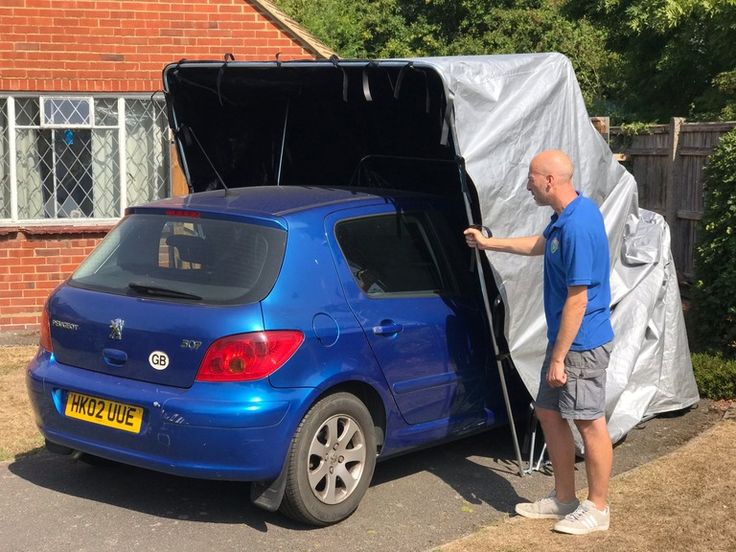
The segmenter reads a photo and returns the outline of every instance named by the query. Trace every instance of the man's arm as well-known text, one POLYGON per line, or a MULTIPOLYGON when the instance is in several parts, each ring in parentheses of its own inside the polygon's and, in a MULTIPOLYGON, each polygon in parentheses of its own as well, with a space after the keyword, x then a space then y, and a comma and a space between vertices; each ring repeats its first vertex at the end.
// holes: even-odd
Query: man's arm
POLYGON ((567 379, 564 362, 566 356, 581 326, 587 304, 587 286, 569 286, 567 297, 562 310, 560 325, 552 352, 547 378, 548 383, 553 387, 560 387, 565 384, 567 379))
POLYGON ((542 235, 513 238, 498 238, 492 237, 488 238, 484 237, 480 231, 474 228, 469 228, 464 231, 467 245, 474 248, 532 256, 542 255, 544 253, 545 239, 542 235))

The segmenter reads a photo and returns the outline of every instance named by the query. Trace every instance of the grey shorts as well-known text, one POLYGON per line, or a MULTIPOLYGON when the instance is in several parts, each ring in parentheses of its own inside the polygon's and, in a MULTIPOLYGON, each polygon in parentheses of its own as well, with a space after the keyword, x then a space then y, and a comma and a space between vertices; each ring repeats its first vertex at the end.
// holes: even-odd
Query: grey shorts
POLYGON ((605 412, 605 402, 606 370, 609 362, 612 344, 609 343, 594 349, 582 351, 569 351, 565 359, 567 381, 565 385, 559 388, 552 388, 547 381, 547 375, 552 353, 552 346, 548 346, 541 372, 540 384, 535 406, 559 412, 564 419, 594 420, 604 416, 605 412))

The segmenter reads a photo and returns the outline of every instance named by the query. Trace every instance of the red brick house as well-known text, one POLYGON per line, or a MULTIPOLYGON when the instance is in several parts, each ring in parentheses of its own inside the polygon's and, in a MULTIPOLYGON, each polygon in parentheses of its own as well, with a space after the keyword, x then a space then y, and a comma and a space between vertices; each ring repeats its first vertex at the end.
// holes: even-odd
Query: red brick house
POLYGON ((0 332, 36 329, 46 295, 73 270, 117 221, 126 206, 187 191, 173 154, 161 90, 161 70, 166 63, 183 59, 221 59, 229 52, 238 60, 268 60, 330 57, 333 53, 266 0, 1 0, 0 5, 0 332))

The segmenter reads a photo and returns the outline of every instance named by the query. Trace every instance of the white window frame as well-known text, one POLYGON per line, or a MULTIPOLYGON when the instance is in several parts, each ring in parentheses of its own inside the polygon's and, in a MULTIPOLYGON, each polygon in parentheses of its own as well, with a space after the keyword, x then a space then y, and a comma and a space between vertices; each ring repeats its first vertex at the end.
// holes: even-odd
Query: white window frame
POLYGON ((57 95, 43 95, 39 96, 39 108, 40 128, 58 129, 65 128, 81 128, 85 129, 98 127, 95 124, 95 108, 93 96, 79 96, 57 95), (46 102, 51 101, 86 101, 89 111, 89 119, 87 123, 67 124, 46 122, 45 111, 46 102))
MULTIPOLYGON (((84 95, 37 93, 0 93, 0 98, 6 99, 8 166, 10 185, 10 218, 0 218, 0 228, 21 226, 28 227, 58 226, 91 227, 107 227, 120 221, 127 206, 127 158, 125 145, 127 140, 126 119, 126 100, 143 100, 156 101, 155 94, 119 94, 101 93, 90 96, 84 95), (42 129, 70 128, 99 129, 117 129, 119 177, 118 181, 119 203, 119 215, 115 217, 97 218, 53 218, 19 219, 17 164, 17 149, 16 130, 21 129, 42 129), (86 99, 90 101, 90 124, 74 125, 43 124, 43 101, 49 98, 60 99, 86 99), (17 125, 16 120, 16 100, 20 98, 36 98, 39 102, 39 125, 17 125), (118 125, 95 125, 95 99, 109 98, 117 100, 118 118, 118 125)), ((171 174, 173 163, 169 162, 168 170, 169 195, 173 181, 171 174)), ((169 127, 166 130, 169 144, 171 141, 171 131, 169 127)))

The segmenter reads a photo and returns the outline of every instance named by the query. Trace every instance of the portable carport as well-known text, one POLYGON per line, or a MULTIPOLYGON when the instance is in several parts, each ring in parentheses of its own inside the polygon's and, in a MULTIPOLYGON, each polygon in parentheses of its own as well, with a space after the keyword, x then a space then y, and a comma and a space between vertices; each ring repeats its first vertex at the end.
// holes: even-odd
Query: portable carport
MULTIPOLYGON (((458 194, 464 185, 469 220, 484 223, 500 236, 540 234, 552 213, 536 206, 525 188, 529 161, 537 152, 552 148, 565 150, 575 162, 575 186, 601 207, 610 244, 613 322, 616 338, 608 373, 607 414, 612 440, 617 441, 645 417, 690 406, 699 399, 692 371, 674 264, 670 252, 668 227, 661 216, 639 208, 634 178, 616 161, 604 139, 591 125, 571 64, 564 56, 556 53, 369 61, 319 61, 244 63, 233 61, 181 62, 167 66, 163 74, 170 120, 191 191, 254 185, 360 184, 366 161, 390 157, 429 159, 457 164, 457 178, 450 179, 458 194)), ((542 259, 492 253, 478 260, 478 268, 494 275, 480 280, 487 285, 486 308, 493 320, 500 362, 512 362, 532 396, 536 394, 546 338, 542 301, 542 259)), ((426 186, 437 192, 443 185, 439 179, 426 181, 426 186)))

